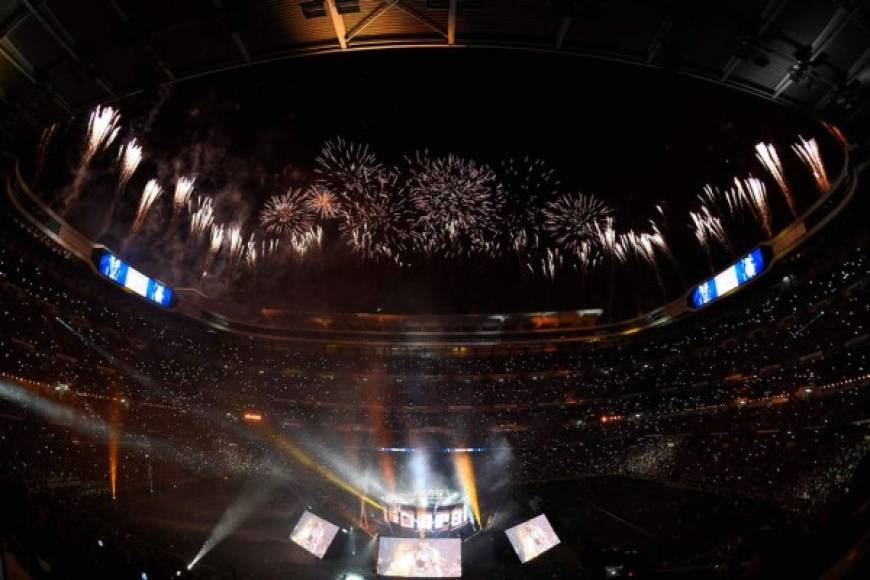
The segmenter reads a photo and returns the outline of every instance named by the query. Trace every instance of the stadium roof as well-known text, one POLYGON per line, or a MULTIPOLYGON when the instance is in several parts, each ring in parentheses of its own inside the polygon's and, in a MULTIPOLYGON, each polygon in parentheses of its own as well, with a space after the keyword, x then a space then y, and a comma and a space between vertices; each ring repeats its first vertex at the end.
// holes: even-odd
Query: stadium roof
POLYGON ((79 2, 12 0, 0 6, 0 103, 6 111, 3 130, 8 134, 20 124, 37 126, 46 120, 92 105, 222 70, 310 54, 406 47, 487 47, 557 52, 660 68, 722 84, 811 111, 849 127, 867 120, 867 85, 870 81, 870 3, 861 0, 847 2, 776 0, 718 3, 671 0, 631 1, 575 0, 262 0, 248 3, 239 0, 151 1, 114 0, 79 2))

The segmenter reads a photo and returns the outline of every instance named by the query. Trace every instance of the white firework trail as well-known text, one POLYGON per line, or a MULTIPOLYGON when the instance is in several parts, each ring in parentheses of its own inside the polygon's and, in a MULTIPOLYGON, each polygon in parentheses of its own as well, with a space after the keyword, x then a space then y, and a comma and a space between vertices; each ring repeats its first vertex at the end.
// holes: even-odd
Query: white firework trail
POLYGON ((88 166, 95 155, 110 145, 118 135, 120 116, 117 110, 111 107, 98 106, 90 113, 84 150, 69 193, 64 200, 64 211, 79 199, 84 181, 87 175, 88 166))
POLYGON ((714 216, 708 207, 702 206, 699 212, 690 212, 690 218, 694 235, 706 253, 712 270, 712 255, 711 244, 714 240, 720 243, 731 253, 733 253, 731 245, 726 236, 720 219, 714 216))
POLYGON ((732 188, 727 189, 723 191, 708 184, 703 186, 702 193, 697 196, 702 205, 715 209, 720 213, 727 213, 732 216, 736 216, 740 208, 745 205, 745 200, 742 199, 740 192, 732 188))
POLYGON ((654 220, 650 219, 649 222, 652 233, 649 234, 649 238, 653 245, 666 255, 672 255, 670 248, 664 238, 658 225, 654 220))
POLYGON ((614 221, 612 217, 606 217, 600 222, 595 224, 594 228, 595 236, 602 253, 610 258, 612 263, 622 261, 623 256, 621 248, 619 246, 617 233, 613 225, 614 221))
POLYGON ((222 247, 225 235, 225 229, 223 225, 213 223, 211 226, 210 233, 208 250, 205 256, 205 261, 202 274, 200 278, 200 283, 205 278, 212 263, 222 247))
POLYGON ((212 224, 210 232, 209 247, 209 254, 213 256, 217 254, 222 246, 225 234, 225 229, 223 225, 219 224, 212 224))
POLYGON ((653 268, 656 269, 656 261, 655 246, 652 235, 646 232, 637 235, 636 246, 636 253, 653 268))
POLYGON ((82 156, 84 166, 98 153, 110 145, 116 137, 119 131, 120 115, 117 110, 109 106, 105 107, 97 106, 91 113, 89 119, 85 148, 82 156))
POLYGON ((824 195, 830 192, 831 186, 820 152, 817 141, 813 138, 807 140, 799 135, 799 141, 791 146, 794 151, 811 172, 819 192, 824 195))
POLYGON ((188 204, 195 187, 195 177, 186 177, 184 176, 177 179, 173 199, 173 216, 177 218, 188 204))
POLYGON ((773 233, 772 228, 772 219, 767 199, 766 187, 762 181, 751 176, 742 180, 734 178, 735 189, 738 193, 743 201, 752 211, 757 221, 768 237, 772 237, 773 233))
POLYGON ((795 200, 784 174, 783 167, 775 148, 772 144, 761 142, 755 145, 756 157, 762 165, 777 183, 784 197, 792 216, 796 217, 797 213, 795 200))
POLYGON ((195 201, 189 202, 189 210, 191 214, 190 229, 191 236, 197 243, 201 240, 213 222, 213 199, 201 196, 195 201))
POLYGON ((40 176, 44 167, 50 145, 58 129, 58 123, 53 123, 44 129, 43 129, 36 152, 36 164, 34 182, 38 182, 40 176))
POLYGON ((592 241, 584 241, 581 245, 577 253, 581 271, 587 271, 597 266, 600 258, 600 253, 596 251, 596 249, 592 241))
POLYGON ((119 170, 118 191, 124 190, 123 189, 138 167, 143 157, 143 148, 137 143, 136 139, 131 139, 119 150, 119 170))
POLYGON ((262 241, 258 258, 261 262, 265 262, 275 258, 277 256, 280 249, 280 239, 273 238, 262 241))
MULTIPOLYGON (((649 240, 657 250, 667 258, 674 270, 678 276, 683 288, 687 285, 680 265, 663 235, 659 226, 654 219, 650 219, 649 222, 651 233, 649 234, 649 240)), ((664 283, 660 271, 657 270, 657 275, 661 281, 661 286, 664 293, 664 283)))
POLYGON ((245 263, 248 268, 252 270, 256 269, 257 264, 261 253, 260 247, 263 244, 259 244, 252 233, 245 245, 244 252, 245 263))
POLYGON ((124 191, 130 179, 140 164, 143 157, 143 148, 137 143, 136 139, 131 139, 120 148, 118 158, 119 177, 117 186, 114 192, 108 208, 105 213, 105 218, 98 237, 103 235, 108 229, 111 224, 115 209, 121 195, 124 191))
POLYGON ((626 264, 629 258, 633 255, 635 250, 632 239, 631 232, 624 234, 619 234, 613 247, 613 256, 619 264, 626 264))
POLYGON ((563 262, 562 256, 557 248, 547 248, 544 256, 541 261, 542 273, 547 279, 551 281, 555 280, 556 274, 563 262))
POLYGON ((244 247, 243 243, 244 243, 240 225, 230 225, 226 231, 226 236, 228 244, 228 259, 232 267, 241 259, 244 247))
POLYGON ((159 184, 156 179, 151 179, 146 184, 142 193, 136 215, 131 228, 132 233, 136 233, 140 231, 144 223, 148 213, 154 202, 160 197, 163 192, 162 188, 159 184))
POLYGON ((303 233, 292 236, 289 240, 290 247, 298 257, 304 257, 310 250, 321 246, 323 233, 321 226, 316 226, 303 233))
POLYGON ((632 231, 626 235, 626 239, 634 255, 651 268, 655 276, 663 296, 665 295, 665 286, 658 263, 656 249, 667 255, 669 250, 654 221, 649 220, 652 227, 652 233, 644 232, 639 233, 632 231))

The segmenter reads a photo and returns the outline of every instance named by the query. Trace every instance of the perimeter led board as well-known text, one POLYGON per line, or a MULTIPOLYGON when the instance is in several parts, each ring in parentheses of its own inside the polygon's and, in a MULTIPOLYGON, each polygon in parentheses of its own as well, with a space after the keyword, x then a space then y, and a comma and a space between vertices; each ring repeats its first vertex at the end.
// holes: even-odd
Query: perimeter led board
POLYGON ((731 292, 757 276, 764 270, 767 265, 763 250, 759 247, 741 258, 737 262, 715 276, 699 284, 692 292, 690 299, 691 306, 697 309, 731 292))
POLYGON ((522 563, 526 563, 559 544, 560 540, 555 533, 545 515, 541 515, 506 530, 506 534, 512 546, 522 563))
POLYGON ((377 563, 377 574, 384 576, 412 578, 417 577, 431 578, 442 577, 461 577, 462 570, 461 561, 461 542, 460 538, 434 539, 423 539, 392 537, 381 537, 379 544, 377 563))
POLYGON ((130 266, 122 260, 108 251, 104 251, 98 260, 99 272, 105 277, 154 303, 166 307, 171 305, 173 294, 170 288, 146 276, 130 266))
POLYGON ((319 517, 308 511, 305 511, 291 533, 290 540, 318 558, 322 559, 326 551, 332 542, 339 528, 335 525, 319 517))

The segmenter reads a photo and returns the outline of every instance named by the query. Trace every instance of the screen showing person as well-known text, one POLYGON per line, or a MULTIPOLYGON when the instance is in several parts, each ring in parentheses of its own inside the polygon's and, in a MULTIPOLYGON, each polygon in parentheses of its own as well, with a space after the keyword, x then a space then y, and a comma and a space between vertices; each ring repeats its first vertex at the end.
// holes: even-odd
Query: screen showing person
POLYGON ((322 559, 329 546, 332 542, 339 528, 335 525, 328 522, 310 512, 305 511, 291 533, 290 537, 291 541, 317 557, 322 559))
POLYGON ((381 537, 379 544, 377 567, 377 573, 384 576, 403 577, 461 577, 461 542, 460 538, 437 539, 391 538, 381 537))
POLYGON ((556 546, 560 541, 543 513, 536 517, 509 529, 505 532, 513 548, 522 562, 525 563, 556 546))

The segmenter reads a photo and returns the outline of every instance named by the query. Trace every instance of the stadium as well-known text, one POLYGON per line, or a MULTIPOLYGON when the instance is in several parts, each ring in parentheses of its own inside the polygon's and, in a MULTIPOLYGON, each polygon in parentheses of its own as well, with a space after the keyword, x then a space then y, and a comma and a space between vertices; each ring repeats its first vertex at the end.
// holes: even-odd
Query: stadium
POLYGON ((12 0, 0 4, 0 526, 0 580, 71 578, 314 579, 357 580, 385 577, 542 578, 865 578, 870 576, 870 200, 870 2, 818 0, 714 3, 583 0, 199 0, 188 2, 12 0))

